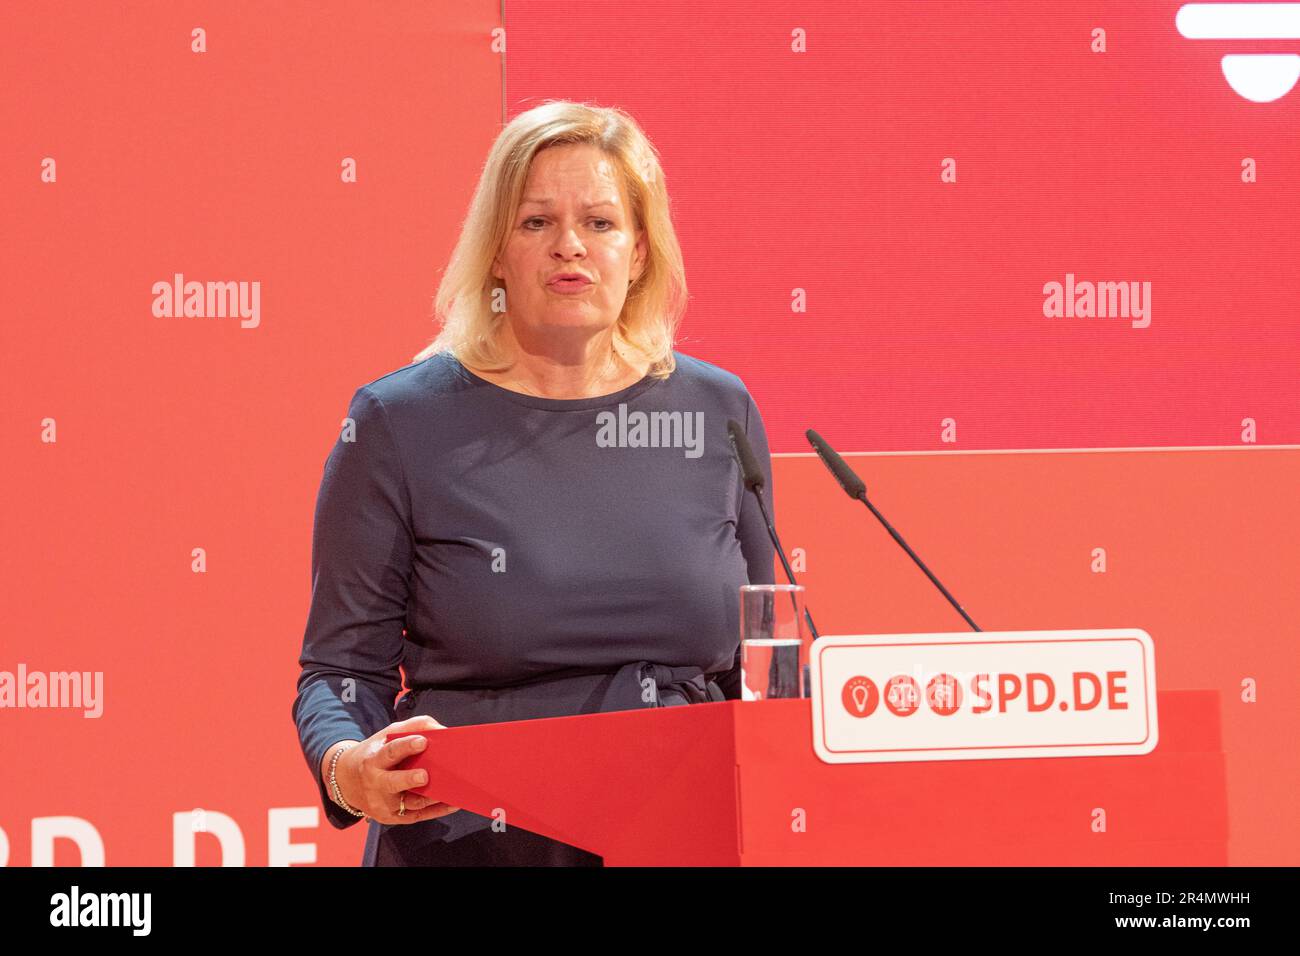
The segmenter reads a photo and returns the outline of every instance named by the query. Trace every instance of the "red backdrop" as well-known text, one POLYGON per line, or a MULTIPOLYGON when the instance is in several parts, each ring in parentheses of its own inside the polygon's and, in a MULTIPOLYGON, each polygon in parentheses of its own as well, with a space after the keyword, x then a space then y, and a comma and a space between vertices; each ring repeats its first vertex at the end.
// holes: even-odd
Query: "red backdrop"
MULTIPOLYGON (((1300 421, 1297 244, 1300 90, 1269 103, 1250 103, 1228 87, 1218 63, 1224 52, 1300 51, 1295 43, 1187 40, 1173 26, 1179 3, 862 3, 583 3, 475 3, 82 4, 7 6, 0 43, 13 84, 1 94, 0 174, 6 223, 3 579, 7 595, 0 670, 103 672, 104 712, 0 709, 0 852, 11 866, 30 863, 33 820, 75 816, 95 827, 109 864, 171 864, 175 813, 187 834, 196 808, 214 833, 237 824, 250 864, 297 859, 285 844, 315 844, 319 862, 355 863, 363 831, 337 833, 322 820, 289 714, 308 599, 311 512, 322 466, 353 388, 407 362, 431 335, 430 301, 487 150, 506 116, 550 97, 626 107, 661 149, 693 296, 679 348, 741 374, 765 414, 776 460, 777 511, 786 545, 804 550, 810 604, 823 634, 958 629, 961 622, 865 513, 855 519, 799 436, 811 425, 846 452, 886 453, 858 459, 875 500, 986 630, 1140 626, 1156 639, 1160 687, 1220 689, 1229 762, 1234 864, 1300 862, 1300 827, 1287 801, 1300 783, 1295 635, 1300 421), (152 286, 174 277, 261 284, 260 320, 154 316, 152 286), (1045 284, 1076 281, 1149 284, 1149 318, 1045 317, 1045 284), (1092 549, 1106 548, 1108 572, 1091 571, 1092 549)), ((219 859, 215 836, 197 837, 197 863, 219 859)), ((79 862, 75 845, 57 841, 55 863, 79 862)))

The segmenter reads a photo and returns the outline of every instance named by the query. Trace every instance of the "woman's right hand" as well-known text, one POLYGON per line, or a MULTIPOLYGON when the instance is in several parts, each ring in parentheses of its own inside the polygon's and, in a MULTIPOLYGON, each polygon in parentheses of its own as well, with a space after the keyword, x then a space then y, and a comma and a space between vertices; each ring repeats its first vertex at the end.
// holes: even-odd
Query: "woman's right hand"
MULTIPOLYGON (((345 801, 379 823, 387 825, 411 824, 448 815, 461 809, 408 791, 426 784, 428 774, 423 770, 393 770, 394 766, 409 756, 422 752, 428 742, 418 732, 386 742, 385 737, 394 733, 447 729, 431 716, 421 715, 390 724, 359 744, 350 747, 339 757, 335 770, 336 782, 345 801), (399 817, 398 812, 404 797, 405 813, 399 817)), ((326 763, 325 780, 328 793, 328 768, 326 763)), ((333 755, 332 747, 326 755, 327 760, 333 755)))

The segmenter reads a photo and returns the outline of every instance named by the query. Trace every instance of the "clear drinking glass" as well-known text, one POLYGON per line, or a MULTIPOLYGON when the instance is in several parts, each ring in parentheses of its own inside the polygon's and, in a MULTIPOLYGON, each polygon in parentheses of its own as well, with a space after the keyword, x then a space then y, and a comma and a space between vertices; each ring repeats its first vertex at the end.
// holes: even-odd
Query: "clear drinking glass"
POLYGON ((746 585, 740 587, 740 633, 742 700, 753 700, 807 697, 810 693, 808 682, 809 642, 804 607, 804 587, 796 585, 746 585))

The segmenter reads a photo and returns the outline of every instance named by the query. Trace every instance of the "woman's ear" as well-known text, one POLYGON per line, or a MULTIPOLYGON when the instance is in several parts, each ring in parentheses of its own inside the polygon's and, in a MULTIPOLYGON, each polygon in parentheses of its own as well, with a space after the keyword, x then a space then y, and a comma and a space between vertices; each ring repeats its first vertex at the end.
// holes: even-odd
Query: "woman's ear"
POLYGON ((638 231, 638 238, 634 248, 632 266, 629 285, 638 280, 644 272, 648 258, 648 240, 644 229, 638 231))

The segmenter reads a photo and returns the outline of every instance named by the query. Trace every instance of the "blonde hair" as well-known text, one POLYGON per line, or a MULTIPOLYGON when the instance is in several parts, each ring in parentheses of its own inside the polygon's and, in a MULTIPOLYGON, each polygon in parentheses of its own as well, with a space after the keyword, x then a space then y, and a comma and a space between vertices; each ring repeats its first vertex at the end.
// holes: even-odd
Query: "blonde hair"
POLYGON ((666 379, 675 368, 673 349, 676 331, 686 307, 687 291, 681 250, 670 217, 670 201, 657 151, 631 116, 618 109, 553 99, 518 115, 504 127, 491 148, 459 236, 435 296, 434 311, 442 326, 434 340, 413 358, 417 362, 440 352, 449 352, 466 365, 492 370, 509 366, 497 340, 505 313, 492 311, 492 303, 504 285, 491 272, 493 260, 505 249, 533 157, 542 150, 557 145, 591 144, 599 147, 614 163, 628 197, 635 226, 645 230, 648 247, 644 269, 629 288, 625 304, 613 330, 614 346, 622 355, 632 350, 649 362, 649 375, 666 379))

